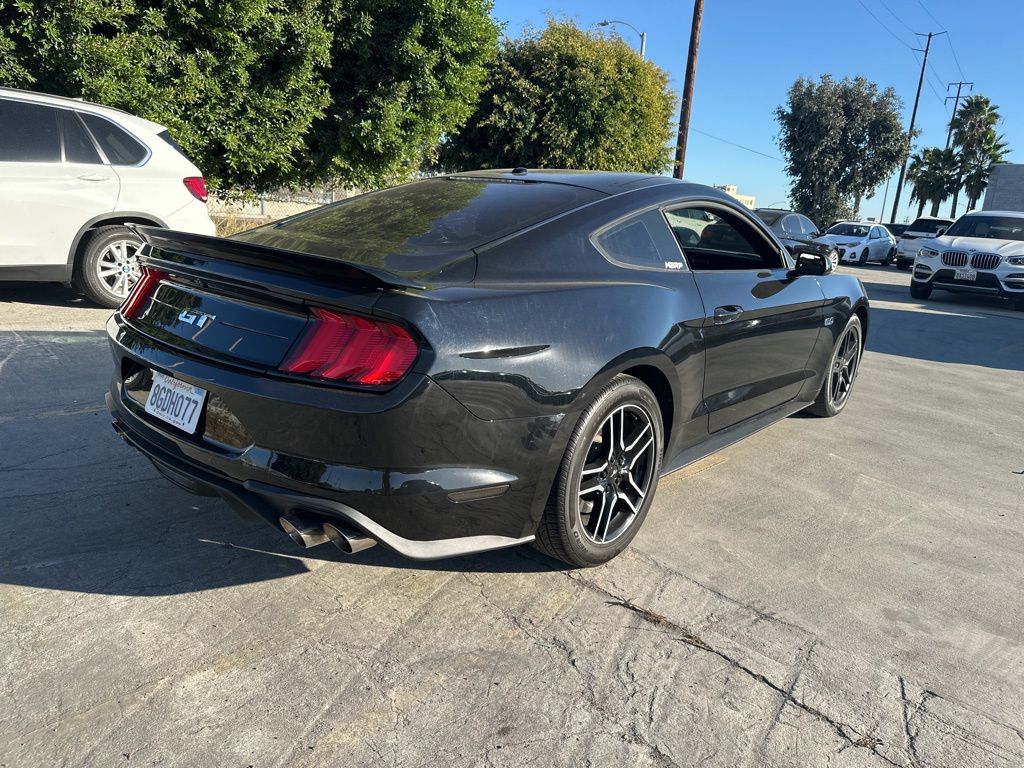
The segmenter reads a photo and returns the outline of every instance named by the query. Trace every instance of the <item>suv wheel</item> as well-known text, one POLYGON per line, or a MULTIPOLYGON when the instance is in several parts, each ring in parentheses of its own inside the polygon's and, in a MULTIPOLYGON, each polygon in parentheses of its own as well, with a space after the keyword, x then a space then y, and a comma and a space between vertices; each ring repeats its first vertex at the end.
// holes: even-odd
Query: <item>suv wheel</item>
POLYGON ((538 528, 535 546, 543 552, 576 567, 596 566, 610 560, 626 548, 639 529, 652 503, 660 473, 663 448, 663 429, 658 402, 649 388, 634 377, 618 375, 607 385, 581 415, 571 436, 548 505, 538 528))
POLYGON ((75 283, 93 302, 108 308, 117 308, 126 298, 140 276, 139 252, 143 245, 141 239, 124 226, 105 226, 97 229, 91 235, 75 268, 75 283))
POLYGON ((917 299, 926 300, 930 297, 933 290, 931 285, 926 283, 922 284, 912 279, 910 286, 910 293, 913 298, 917 299))

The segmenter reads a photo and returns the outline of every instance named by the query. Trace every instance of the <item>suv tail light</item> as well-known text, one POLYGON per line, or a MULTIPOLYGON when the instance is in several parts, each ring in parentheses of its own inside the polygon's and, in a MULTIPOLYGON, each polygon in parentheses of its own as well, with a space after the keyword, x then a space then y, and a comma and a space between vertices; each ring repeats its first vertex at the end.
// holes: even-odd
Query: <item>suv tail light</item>
POLYGON ((132 319, 139 313, 145 301, 152 293, 160 281, 168 277, 167 273, 143 266, 141 276, 119 309, 121 316, 127 319, 132 319))
POLYGON ((205 203, 208 198, 207 186, 203 177, 187 177, 183 179, 184 185, 195 198, 205 203))
POLYGON ((418 353, 418 346, 407 330, 399 325, 320 308, 313 308, 314 319, 279 369, 285 372, 305 375, 319 379, 365 385, 382 385, 397 382, 409 371, 418 353))

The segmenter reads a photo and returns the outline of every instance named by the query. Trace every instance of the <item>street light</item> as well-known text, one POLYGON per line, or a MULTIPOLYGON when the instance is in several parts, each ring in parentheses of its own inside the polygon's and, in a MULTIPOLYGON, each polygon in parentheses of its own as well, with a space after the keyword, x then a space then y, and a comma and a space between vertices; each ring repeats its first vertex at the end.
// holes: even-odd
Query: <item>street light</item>
POLYGON ((627 26, 640 36, 640 45, 639 54, 642 60, 645 60, 646 37, 646 33, 639 30, 634 26, 627 22, 619 20, 604 20, 597 23, 597 27, 606 27, 610 25, 619 24, 627 26))

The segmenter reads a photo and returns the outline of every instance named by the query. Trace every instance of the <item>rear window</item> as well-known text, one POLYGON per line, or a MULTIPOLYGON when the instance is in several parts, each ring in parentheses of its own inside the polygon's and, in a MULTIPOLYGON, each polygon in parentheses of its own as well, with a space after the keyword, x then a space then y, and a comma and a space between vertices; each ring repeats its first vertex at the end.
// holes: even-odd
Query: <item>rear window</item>
POLYGON ((424 180, 351 198, 251 232, 261 235, 249 239, 369 264, 383 264, 387 256, 458 251, 466 251, 603 197, 601 193, 582 188, 558 184, 467 179, 455 177, 424 180))
POLYGON ((774 225, 783 214, 781 212, 769 211, 755 211, 756 215, 767 225, 770 226, 774 225))
POLYGON ((40 105, 0 99, 0 161, 21 162, 59 162, 61 158, 60 137, 57 120, 58 114, 56 109, 40 105))
POLYGON ((183 157, 191 161, 185 151, 173 137, 167 129, 158 133, 159 137, 179 153, 183 157))
POLYGON ((949 226, 951 222, 947 220, 923 219, 917 219, 904 230, 917 233, 936 234, 939 229, 949 226))
POLYGON ((106 119, 87 113, 79 113, 81 117, 106 156, 109 163, 116 165, 135 165, 143 161, 147 154, 147 149, 138 141, 125 131, 106 119))

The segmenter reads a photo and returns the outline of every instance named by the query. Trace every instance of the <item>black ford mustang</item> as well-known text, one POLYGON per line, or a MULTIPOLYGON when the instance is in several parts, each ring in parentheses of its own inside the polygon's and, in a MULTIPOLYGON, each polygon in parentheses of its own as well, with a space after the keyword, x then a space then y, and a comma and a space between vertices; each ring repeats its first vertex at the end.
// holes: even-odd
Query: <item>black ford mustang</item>
POLYGON ((116 365, 108 402, 118 434, 145 454, 167 478, 194 492, 219 495, 236 507, 257 512, 305 547, 331 541, 350 553, 379 543, 414 559, 436 558, 533 542, 548 553, 578 567, 603 563, 628 545, 650 508, 659 477, 801 409, 829 417, 843 410, 855 382, 868 324, 868 301, 856 277, 829 273, 821 254, 797 253, 795 263, 763 223, 716 189, 652 175, 511 170, 427 179, 353 198, 224 240, 146 228, 143 278, 107 325, 116 365))

